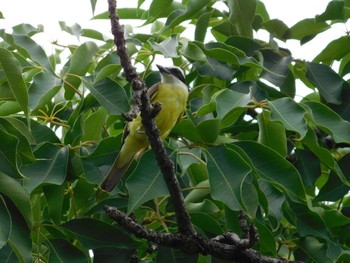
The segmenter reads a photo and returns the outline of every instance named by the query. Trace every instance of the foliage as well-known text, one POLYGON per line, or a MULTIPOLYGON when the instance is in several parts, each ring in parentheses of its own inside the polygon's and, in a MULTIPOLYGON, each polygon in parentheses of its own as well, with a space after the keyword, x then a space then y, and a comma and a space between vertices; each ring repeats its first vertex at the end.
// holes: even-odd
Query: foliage
MULTIPOLYGON (((289 50, 283 49, 284 41, 294 39, 304 44, 330 28, 335 23, 345 23, 350 17, 350 1, 331 1, 322 14, 302 20, 290 28, 279 20, 271 20, 263 3, 256 0, 224 0, 228 12, 219 9, 213 0, 184 0, 180 2, 169 0, 153 0, 148 11, 142 9, 142 0, 138 7, 118 10, 121 19, 136 19, 152 26, 150 33, 138 34, 128 31, 127 45, 129 54, 149 86, 160 80, 151 66, 156 57, 172 58, 173 65, 184 67, 190 95, 186 117, 179 122, 165 143, 170 155, 174 160, 192 222, 200 233, 210 237, 229 230, 239 232, 238 211, 243 210, 258 229, 261 240, 255 249, 266 255, 288 257, 309 262, 323 262, 350 261, 350 172, 348 163, 350 159, 350 88, 348 78, 350 72, 349 35, 332 40, 311 62, 293 58, 289 50), (295 97, 297 79, 313 92, 302 99, 295 97), (255 32, 266 30, 271 36, 269 43, 255 38, 255 32), (194 28, 194 36, 183 33, 189 27, 194 28), (338 61, 338 69, 331 66, 338 61)), ((216 259, 199 255, 188 257, 179 251, 161 247, 157 253, 148 254, 146 242, 134 238, 125 230, 117 226, 104 214, 103 205, 108 204, 133 214, 137 221, 159 231, 175 231, 174 215, 166 186, 155 162, 153 152, 147 151, 129 170, 127 179, 109 196, 96 201, 95 192, 118 152, 124 120, 121 114, 129 110, 130 86, 123 77, 113 41, 95 31, 61 23, 62 30, 88 40, 79 46, 69 46, 70 57, 60 66, 61 47, 49 56, 32 38, 43 30, 24 23, 14 27, 13 34, 0 30, 0 255, 0 262, 89 262, 89 249, 93 250, 95 262, 125 262, 134 253, 145 261, 168 262, 222 262, 216 259)), ((109 19, 106 12, 94 19, 109 19)), ((93 10, 97 1, 91 1, 93 10)))

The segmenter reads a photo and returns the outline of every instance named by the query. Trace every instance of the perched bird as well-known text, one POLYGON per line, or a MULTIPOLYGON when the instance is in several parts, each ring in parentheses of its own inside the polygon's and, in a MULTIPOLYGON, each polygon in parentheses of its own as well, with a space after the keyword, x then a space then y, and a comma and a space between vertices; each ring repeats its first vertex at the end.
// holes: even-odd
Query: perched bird
MULTIPOLYGON (((161 103, 162 107, 155 120, 160 132, 161 140, 167 137, 177 122, 182 116, 186 106, 188 95, 188 88, 185 82, 184 74, 180 68, 176 67, 165 67, 158 65, 157 66, 161 75, 161 81, 148 89, 148 93, 151 103, 161 103)), ((141 154, 149 145, 148 140, 141 122, 141 117, 139 113, 136 118, 130 122, 126 124, 124 130, 122 147, 108 174, 107 175, 100 185, 101 189, 109 192, 113 190, 126 172, 133 159, 141 154)))

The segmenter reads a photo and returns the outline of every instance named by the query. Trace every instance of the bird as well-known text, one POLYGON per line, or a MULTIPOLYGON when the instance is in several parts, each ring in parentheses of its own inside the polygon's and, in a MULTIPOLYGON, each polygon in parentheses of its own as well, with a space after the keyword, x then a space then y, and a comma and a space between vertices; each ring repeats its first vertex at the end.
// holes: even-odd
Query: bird
MULTIPOLYGON (((162 140, 167 137, 175 125, 182 117, 186 108, 188 96, 188 87, 185 82, 184 74, 181 68, 173 66, 171 67, 165 67, 157 64, 161 77, 161 81, 155 84, 147 90, 151 104, 157 103, 161 103, 161 110, 155 118, 155 121, 160 132, 160 136, 162 140)), ((125 174, 132 161, 136 158, 141 155, 144 150, 149 146, 149 142, 142 125, 140 113, 130 122, 126 123, 124 130, 121 149, 104 180, 101 182, 100 187, 103 191, 110 192, 114 189, 125 174)))

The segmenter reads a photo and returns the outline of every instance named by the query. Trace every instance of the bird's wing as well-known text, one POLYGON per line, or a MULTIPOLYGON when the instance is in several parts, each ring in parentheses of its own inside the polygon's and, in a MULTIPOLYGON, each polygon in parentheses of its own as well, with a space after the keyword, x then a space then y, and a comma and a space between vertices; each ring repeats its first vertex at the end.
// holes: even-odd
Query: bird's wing
POLYGON ((156 83, 147 90, 147 93, 150 98, 151 104, 154 99, 156 95, 159 88, 159 84, 161 83, 156 83))
MULTIPOLYGON (((156 83, 147 90, 147 93, 150 98, 151 104, 156 95, 159 88, 159 83, 156 83)), ((125 122, 127 123, 125 124, 122 138, 122 145, 123 145, 126 138, 129 134, 130 133, 129 128, 129 122, 125 122)), ((140 129, 143 129, 143 127, 140 127, 140 129)))

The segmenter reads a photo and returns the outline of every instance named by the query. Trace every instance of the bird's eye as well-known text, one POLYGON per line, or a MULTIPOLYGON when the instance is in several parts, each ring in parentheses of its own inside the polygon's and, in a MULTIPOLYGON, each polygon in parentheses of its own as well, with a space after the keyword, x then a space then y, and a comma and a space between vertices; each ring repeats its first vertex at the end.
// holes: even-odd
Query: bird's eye
POLYGON ((171 68, 170 70, 171 74, 178 78, 180 80, 184 83, 185 83, 185 78, 182 72, 177 68, 171 68))

